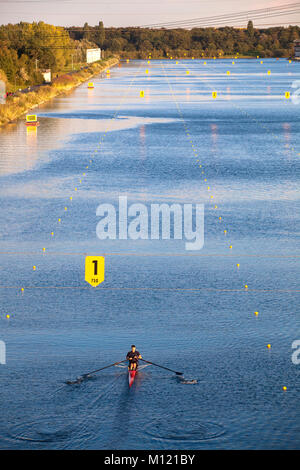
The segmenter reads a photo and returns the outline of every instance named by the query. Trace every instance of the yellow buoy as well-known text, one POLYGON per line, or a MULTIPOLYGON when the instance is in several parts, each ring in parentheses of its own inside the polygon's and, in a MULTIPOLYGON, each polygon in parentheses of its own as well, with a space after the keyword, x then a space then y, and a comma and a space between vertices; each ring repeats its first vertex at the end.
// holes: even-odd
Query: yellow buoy
POLYGON ((285 92, 285 98, 288 99, 290 98, 290 92, 285 92))
POLYGON ((67 211, 67 207, 64 207, 64 210, 67 211))
POLYGON ((147 70, 146 68, 145 73, 148 74, 149 72, 148 68, 147 70))
POLYGON ((217 97, 217 92, 215 91, 213 91, 212 94, 213 99, 216 99, 217 97))
POLYGON ((221 215, 220 217, 219 215, 219 221, 223 220, 222 219, 221 215))
POLYGON ((24 292, 24 288, 21 288, 21 292, 24 292))
POLYGON ((230 71, 227 71, 227 75, 230 75, 230 71))
POLYGON ((232 245, 230 245, 229 248, 232 249, 232 245))
POLYGON ((9 313, 8 315, 7 313, 6 318, 9 319, 10 317, 9 313))
POLYGON ((271 344, 268 344, 267 347, 269 350, 271 348, 271 344))
POLYGON ((216 205, 215 204, 214 209, 217 209, 218 206, 216 205))
POLYGON ((254 315, 258 316, 259 312, 257 311, 253 313, 256 314, 254 315))
POLYGON ((140 92, 140 97, 143 98, 144 96, 144 92, 142 89, 140 92))
POLYGON ((72 201, 72 196, 70 196, 70 200, 72 201))
POLYGON ((269 76, 271 73, 271 71, 269 69, 267 73, 269 76))
POLYGON ((227 230, 225 228, 224 232, 225 236, 227 234, 227 230))
POLYGON ((244 289, 248 289, 248 285, 246 283, 244 287, 246 288, 244 289))
POLYGON ((36 270, 36 266, 33 266, 33 270, 35 271, 36 270))
POLYGON ((61 219, 59 217, 58 222, 61 222, 61 219))
POLYGON ((286 391, 288 389, 286 388, 288 387, 284 386, 282 387, 283 391, 286 391))
POLYGON ((54 232, 51 232, 51 236, 54 236, 54 232))
POLYGON ((47 251, 46 250, 46 248, 43 248, 43 252, 47 251))
POLYGON ((236 265, 238 269, 240 266, 240 264, 238 263, 236 265))
POLYGON ((189 73, 189 70, 186 70, 186 74, 189 75, 190 71, 189 73))

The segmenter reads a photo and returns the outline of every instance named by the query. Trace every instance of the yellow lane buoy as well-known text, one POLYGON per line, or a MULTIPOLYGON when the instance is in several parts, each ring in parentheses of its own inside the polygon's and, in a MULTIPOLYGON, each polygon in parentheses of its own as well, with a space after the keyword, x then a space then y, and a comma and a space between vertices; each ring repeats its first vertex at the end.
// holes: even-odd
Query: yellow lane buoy
POLYGON ((287 391, 287 387, 285 386, 282 387, 283 391, 287 391))
POLYGON ((43 248, 43 252, 47 251, 46 250, 46 248, 43 248))
POLYGON ((267 347, 269 350, 271 348, 271 344, 268 344, 267 347))
POLYGON ((7 313, 6 318, 9 319, 10 317, 9 313, 8 315, 7 313))
POLYGON ((21 292, 24 292, 24 288, 21 288, 21 292))
POLYGON ((244 285, 245 289, 248 289, 248 285, 246 284, 244 285))
POLYGON ((240 264, 238 263, 236 265, 238 269, 240 266, 240 264))
POLYGON ((35 271, 36 270, 36 266, 33 266, 33 270, 35 271))
POLYGON ((259 312, 257 311, 253 313, 256 314, 254 315, 258 316, 259 312))

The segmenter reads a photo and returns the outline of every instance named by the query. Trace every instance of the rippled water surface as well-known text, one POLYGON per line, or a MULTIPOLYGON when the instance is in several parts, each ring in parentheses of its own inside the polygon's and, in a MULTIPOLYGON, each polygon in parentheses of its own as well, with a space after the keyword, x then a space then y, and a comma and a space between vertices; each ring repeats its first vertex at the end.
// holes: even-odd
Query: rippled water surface
POLYGON ((0 129, 0 340, 6 343, 6 365, 0 365, 1 401, 0 449, 248 449, 291 449, 300 447, 299 366, 292 363, 292 341, 299 339, 299 200, 300 104, 284 98, 286 90, 294 93, 293 82, 300 79, 300 63, 269 59, 265 60, 236 60, 180 61, 135 61, 112 69, 110 76, 96 76, 93 91, 85 84, 37 109, 40 125, 37 130, 25 128, 23 120, 0 129), (96 235, 98 204, 107 203, 117 205, 119 196, 127 196, 129 203, 180 203, 202 203, 205 207, 205 241, 201 251, 185 251, 185 240, 99 240, 96 235), (123 358, 133 341, 145 358, 183 372, 185 381, 166 371, 150 366, 141 370, 129 391, 126 370, 121 367, 106 370, 77 385, 66 385, 64 381, 123 358), (105 254, 105 281, 97 288, 89 287, 84 278, 85 254, 105 254))

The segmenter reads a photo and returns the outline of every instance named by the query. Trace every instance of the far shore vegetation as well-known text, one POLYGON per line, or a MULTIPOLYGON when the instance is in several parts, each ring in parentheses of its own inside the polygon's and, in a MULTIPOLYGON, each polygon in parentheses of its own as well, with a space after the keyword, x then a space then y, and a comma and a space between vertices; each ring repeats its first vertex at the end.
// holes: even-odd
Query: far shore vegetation
POLYGON ((29 109, 55 96, 62 91, 70 89, 105 68, 105 64, 117 63, 117 59, 110 63, 108 58, 136 59, 162 59, 171 57, 180 59, 189 58, 223 58, 236 56, 241 57, 292 57, 294 53, 293 41, 300 38, 300 26, 260 28, 254 28, 252 21, 248 22, 247 28, 242 29, 233 27, 180 29, 156 29, 132 27, 120 28, 105 28, 101 20, 95 27, 85 23, 83 27, 76 26, 67 28, 50 25, 41 21, 30 23, 23 22, 0 26, 0 78, 5 84, 8 95, 6 104, 0 104, 0 124, 10 121, 29 109), (92 65, 86 65, 86 49, 99 47, 102 51, 102 55, 108 62, 101 61, 92 65), (50 68, 53 79, 51 84, 45 86, 43 72, 50 68), (37 87, 28 93, 18 91, 29 87, 37 87))

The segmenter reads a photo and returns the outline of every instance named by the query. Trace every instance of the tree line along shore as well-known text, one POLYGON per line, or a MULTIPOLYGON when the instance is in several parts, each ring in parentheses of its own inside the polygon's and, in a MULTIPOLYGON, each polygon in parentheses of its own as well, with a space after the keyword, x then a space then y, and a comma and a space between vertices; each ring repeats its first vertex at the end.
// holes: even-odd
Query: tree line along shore
POLYGON ((76 26, 67 28, 50 25, 41 21, 30 23, 23 22, 0 26, 0 80, 5 83, 5 88, 9 95, 5 104, 0 105, 0 124, 12 121, 33 107, 57 95, 74 87, 118 61, 116 57, 130 59, 162 59, 170 57, 177 58, 207 58, 212 57, 223 58, 235 56, 244 57, 292 57, 294 53, 293 42, 300 38, 300 30, 298 26, 262 28, 255 29, 251 20, 246 28, 242 29, 233 27, 180 29, 157 29, 130 27, 126 28, 105 28, 101 20, 95 27, 85 23, 83 27, 76 26), (86 51, 90 48, 101 48, 102 54, 106 59, 89 65, 86 64, 86 51), (50 85, 45 85, 42 72, 49 68, 55 78, 50 85), (17 91, 29 87, 33 87, 33 91, 26 93, 17 91))

